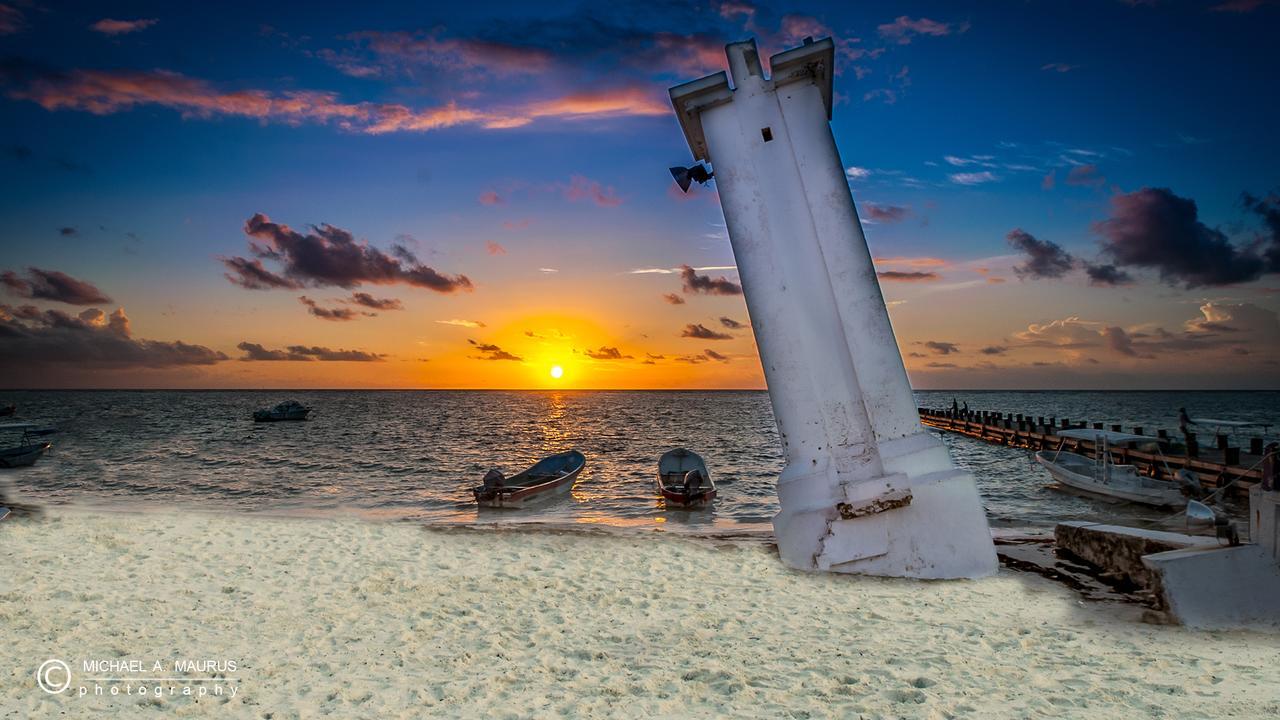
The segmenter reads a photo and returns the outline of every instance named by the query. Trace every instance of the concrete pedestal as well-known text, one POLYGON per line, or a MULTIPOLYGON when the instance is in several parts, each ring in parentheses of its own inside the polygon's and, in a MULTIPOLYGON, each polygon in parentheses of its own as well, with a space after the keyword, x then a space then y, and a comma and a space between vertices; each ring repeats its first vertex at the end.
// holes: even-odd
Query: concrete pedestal
POLYGON ((782 511, 773 519, 781 556, 789 566, 805 569, 930 578, 977 577, 994 573, 998 563, 973 479, 953 466, 943 445, 922 427, 830 127, 834 44, 827 38, 771 57, 772 76, 766 79, 754 42, 734 43, 726 48, 734 86, 723 72, 671 89, 672 102, 695 158, 711 162, 787 461, 777 488, 782 511))

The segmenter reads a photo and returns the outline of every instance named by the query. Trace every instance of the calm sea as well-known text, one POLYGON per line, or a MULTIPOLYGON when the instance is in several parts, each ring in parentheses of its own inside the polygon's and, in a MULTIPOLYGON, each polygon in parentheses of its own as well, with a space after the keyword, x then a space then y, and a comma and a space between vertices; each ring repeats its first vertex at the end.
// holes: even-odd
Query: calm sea
MULTIPOLYGON (((287 514, 351 514, 432 523, 519 522, 592 523, 687 530, 766 527, 776 509, 774 485, 783 463, 768 397, 765 392, 618 392, 330 391, 300 392, 214 391, 3 391, 0 403, 17 402, 19 418, 59 426, 53 452, 31 468, 0 471, 0 488, 13 499, 39 503, 179 507, 203 510, 287 514), (584 451, 589 464, 570 495, 533 510, 477 510, 466 491, 492 466, 511 475, 543 455, 569 448, 584 451), (663 510, 651 487, 658 455, 680 445, 703 454, 722 492, 711 510, 697 512, 663 510), (254 424, 250 412, 290 397, 315 407, 310 420, 300 423, 254 424)), ((1186 405, 1193 416, 1280 423, 1280 392, 954 392, 917 392, 919 406, 949 407, 953 398, 971 408, 1142 426, 1151 434, 1157 428, 1176 428, 1177 408, 1186 405)), ((973 471, 993 525, 1046 526, 1063 519, 1148 520, 1165 514, 1073 495, 1049 487, 1049 478, 1025 452, 948 435, 943 437, 958 464, 973 471)))

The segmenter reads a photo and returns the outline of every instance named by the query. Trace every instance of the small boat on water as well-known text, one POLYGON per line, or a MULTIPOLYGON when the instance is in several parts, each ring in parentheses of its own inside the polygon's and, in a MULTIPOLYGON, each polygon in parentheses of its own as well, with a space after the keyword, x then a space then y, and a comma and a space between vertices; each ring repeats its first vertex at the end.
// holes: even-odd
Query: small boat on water
POLYGON ((0 417, 10 417, 16 414, 16 404, 11 403, 6 406, 0 406, 0 417))
POLYGON ((0 432, 7 431, 21 431, 21 437, 18 445, 10 447, 0 447, 0 468, 13 468, 33 465, 41 456, 51 448, 52 443, 39 439, 57 432, 55 428, 41 427, 31 423, 5 423, 0 425, 0 432))
POLYGON ((1104 430, 1079 428, 1060 431, 1056 434, 1064 440, 1056 451, 1044 450, 1035 452, 1035 458, 1058 483, 1082 491, 1158 507, 1181 507, 1186 505, 1188 495, 1198 494, 1190 481, 1177 483, 1141 475, 1133 465, 1114 464, 1111 457, 1111 447, 1117 444, 1139 443, 1158 446, 1158 438, 1104 430), (1063 450, 1067 439, 1086 440, 1095 443, 1097 458, 1091 458, 1063 450))
POLYGON ((687 449, 680 448, 667 451, 659 460, 656 481, 657 492, 664 498, 668 508, 695 509, 706 507, 716 496, 717 490, 701 456, 687 449))
POLYGON ((565 452, 545 457, 526 470, 508 478, 494 468, 485 475, 481 485, 471 489, 477 504, 492 507, 519 507, 536 500, 549 498, 569 490, 573 483, 585 466, 585 455, 575 450, 565 452))
POLYGON ((254 411, 253 418, 255 422, 301 421, 306 420, 311 408, 291 400, 280 403, 271 409, 262 409, 254 411))

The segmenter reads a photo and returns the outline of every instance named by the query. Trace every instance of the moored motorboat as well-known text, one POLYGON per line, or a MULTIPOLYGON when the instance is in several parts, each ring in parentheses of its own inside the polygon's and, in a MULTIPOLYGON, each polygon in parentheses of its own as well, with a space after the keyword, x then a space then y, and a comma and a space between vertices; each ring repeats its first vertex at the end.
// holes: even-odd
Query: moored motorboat
POLYGON ((262 409, 254 411, 253 418, 255 422, 301 421, 306 420, 311 408, 291 400, 280 403, 271 409, 262 409))
POLYGON ((472 489, 473 497, 478 504, 491 507, 518 507, 537 500, 547 499, 569 490, 585 465, 585 456, 575 449, 545 457, 526 470, 508 478, 495 469, 489 471, 485 476, 481 485, 472 489))
POLYGON ((0 431, 21 431, 21 438, 16 446, 0 448, 0 468, 13 468, 33 465, 40 457, 53 446, 50 442, 38 439, 56 432, 55 428, 44 428, 31 423, 6 423, 0 425, 0 431))
POLYGON ((1158 507, 1180 507, 1186 504, 1188 495, 1195 494, 1190 482, 1178 483, 1146 476, 1139 473, 1134 466, 1114 463, 1111 457, 1111 446, 1118 444, 1157 444, 1158 438, 1104 430, 1079 428, 1060 431, 1056 434, 1064 440, 1056 451, 1044 450, 1035 452, 1035 458, 1058 483, 1082 491, 1158 507), (1067 439, 1086 440, 1095 443, 1096 459, 1063 450, 1067 439))
POLYGON ((706 507, 716 496, 717 490, 701 456, 687 449, 677 448, 664 453, 659 460, 656 481, 657 491, 664 499, 668 508, 693 509, 706 507))

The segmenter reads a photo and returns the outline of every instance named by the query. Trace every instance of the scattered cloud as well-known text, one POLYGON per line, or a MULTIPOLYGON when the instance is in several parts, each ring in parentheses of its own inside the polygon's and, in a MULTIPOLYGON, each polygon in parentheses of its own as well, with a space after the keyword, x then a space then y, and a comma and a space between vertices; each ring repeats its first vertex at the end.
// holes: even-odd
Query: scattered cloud
POLYGON ((856 166, 852 166, 846 169, 846 174, 850 179, 857 180, 864 180, 871 176, 872 171, 866 168, 856 166))
POLYGON ((354 292, 350 299, 344 300, 346 303, 358 305, 376 310, 385 311, 399 310, 403 309, 403 304, 399 299, 391 298, 377 298, 367 293, 361 292, 354 292))
POLYGON ((229 270, 226 278, 246 289, 297 288, 309 285, 315 287, 335 286, 349 289, 365 283, 380 285, 404 284, 443 293, 473 290, 472 282, 464 275, 447 275, 423 264, 405 247, 397 244, 390 255, 364 242, 357 242, 349 231, 326 224, 315 226, 306 234, 292 230, 288 225, 274 223, 265 214, 257 213, 246 222, 244 232, 251 237, 250 252, 258 257, 254 261, 240 257, 220 258, 229 270), (263 258, 282 264, 283 272, 278 274, 265 269, 262 264, 263 258))
POLYGON ((742 295, 741 285, 733 282, 722 276, 713 280, 709 275, 699 275, 692 266, 684 265, 680 269, 683 291, 687 294, 701 294, 727 296, 742 295))
POLYGON ((864 217, 878 223, 891 223, 903 221, 910 213, 909 207, 886 205, 881 205, 874 203, 867 202, 862 204, 861 210, 864 217))
POLYGON ((725 363, 730 362, 730 358, 711 349, 704 349, 703 354, 707 359, 725 363))
POLYGON ((597 360, 621 360, 634 359, 633 355, 625 355, 616 347, 602 346, 597 350, 585 350, 584 354, 590 358, 597 360))
POLYGON ((485 244, 487 254, 494 256, 503 255, 507 254, 507 250, 500 244, 491 240, 487 240, 485 244))
POLYGON ((1106 178, 1100 174, 1095 164, 1085 164, 1072 167, 1068 173, 1066 180, 1066 184, 1074 186, 1091 187, 1097 188, 1106 184, 1106 178))
POLYGON ((645 86, 594 88, 572 94, 487 109, 461 106, 455 100, 432 107, 416 108, 389 102, 343 102, 333 91, 293 90, 278 93, 261 89, 219 90, 207 81, 164 70, 52 70, 27 62, 11 61, 0 78, 11 87, 10 97, 33 102, 50 111, 69 110, 109 115, 151 105, 178 111, 183 118, 237 117, 295 125, 305 123, 332 124, 345 131, 376 135, 397 132, 429 132, 463 125, 492 130, 519 128, 541 119, 569 120, 626 116, 657 116, 670 114, 670 106, 645 86))
POLYGON ((251 290, 284 289, 301 289, 303 284, 276 274, 265 268, 261 260, 257 259, 250 260, 242 257, 222 257, 218 259, 232 272, 224 273, 224 277, 229 281, 243 288, 251 290))
POLYGON ((495 190, 489 190, 481 193, 478 197, 478 202, 483 205, 489 206, 493 206, 505 203, 505 199, 500 196, 495 190))
POLYGON ((523 358, 506 351, 494 344, 484 344, 468 338, 468 343, 474 347, 476 351, 481 354, 470 356, 474 359, 497 361, 501 360, 518 361, 522 361, 523 358))
POLYGON ((944 355, 949 355, 960 352, 958 345, 950 342, 931 341, 927 341, 923 343, 925 347, 935 354, 944 355))
POLYGON ((674 305, 681 305, 686 303, 685 299, 680 294, 673 293, 662 294, 663 299, 668 303, 674 305))
POLYGON ((1014 266, 1013 270, 1020 278, 1029 279, 1060 278, 1069 272, 1075 264, 1074 258, 1057 244, 1050 241, 1041 241, 1020 228, 1016 228, 1005 235, 1009 245, 1026 256, 1025 264, 1014 266))
POLYGON ((708 340, 726 340, 733 339, 732 335, 725 333, 721 333, 710 329, 700 324, 691 324, 686 325, 682 331, 680 337, 701 339, 708 340))
POLYGON ((482 328, 486 327, 486 324, 480 321, 475 320, 457 319, 448 319, 444 320, 436 320, 435 322, 439 324, 462 327, 469 328, 482 328))
POLYGON ((879 25, 877 29, 879 35, 888 41, 899 44, 909 44, 917 36, 931 36, 936 37, 949 35, 952 31, 952 25, 925 18, 914 19, 904 15, 898 17, 892 22, 879 25))
POLYGON ((69 227, 59 227, 59 234, 64 237, 73 237, 78 235, 78 230, 74 227, 69 227))
POLYGON ((622 204, 623 200, 617 196, 612 186, 603 186, 599 182, 580 175, 573 175, 568 185, 563 186, 562 190, 565 198, 571 201, 576 201, 586 199, 590 200, 600 207, 616 207, 622 204))
POLYGON ((1047 71, 1061 73, 1066 73, 1079 68, 1079 65, 1063 63, 1061 62, 1055 62, 1042 65, 1040 69, 1043 71, 1047 71))
POLYGON ((106 35, 113 36, 127 34, 142 31, 158 23, 158 19, 151 18, 132 20, 120 20, 104 18, 89 26, 91 30, 106 35))
POLYGON ((1228 0, 1212 6, 1208 9, 1213 12, 1220 12, 1242 14, 1250 13, 1267 3, 1269 0, 1228 0))
POLYGON ((1003 355, 1008 351, 1008 347, 1004 346, 988 346, 980 349, 979 353, 986 355, 1003 355))
POLYGON ((111 302, 111 299, 91 283, 74 278, 62 272, 28 266, 26 276, 22 277, 13 271, 0 272, 0 283, 8 294, 29 299, 46 300, 75 305, 90 305, 111 302))
POLYGON ((42 310, 30 305, 15 307, 0 304, 0 376, 11 377, 42 364, 68 364, 80 369, 170 368, 181 366, 211 365, 228 358, 223 354, 204 346, 177 341, 146 340, 133 337, 129 319, 122 307, 109 314, 97 308, 89 308, 74 316, 58 310, 42 310))
POLYGON ((874 257, 874 264, 881 265, 904 266, 915 268, 939 268, 946 267, 949 263, 947 260, 935 257, 916 257, 895 256, 891 257, 874 257))
POLYGON ((379 362, 385 360, 386 355, 355 350, 335 349, 319 346, 291 345, 282 350, 268 349, 262 345, 245 341, 236 346, 245 354, 238 359, 242 361, 319 361, 342 362, 379 362))
POLYGON ((989 171, 983 171, 979 172, 954 173, 947 176, 954 183, 969 186, 983 184, 999 180, 998 176, 989 171))
POLYGON ((306 296, 300 296, 298 299, 300 303, 307 307, 309 313, 318 318, 331 321, 350 321, 356 319, 361 315, 372 316, 376 314, 372 313, 363 313, 347 308, 328 308, 321 306, 314 300, 306 296))
POLYGON ((1085 263, 1084 267, 1091 285, 1108 287, 1130 284, 1133 280, 1133 276, 1111 264, 1103 264, 1085 263))
POLYGON ((741 329, 745 327, 745 324, 728 317, 723 316, 718 319, 722 326, 728 329, 735 330, 741 329))
POLYGON ((20 9, 7 4, 0 4, 0 36, 11 35, 21 32, 26 26, 25 16, 20 9))
POLYGON ((1222 231, 1209 227, 1199 220, 1196 202, 1179 196, 1166 188, 1143 188, 1134 192, 1112 196, 1110 217, 1094 224, 1092 230, 1103 237, 1102 254, 1119 267, 1137 267, 1155 269, 1164 281, 1170 284, 1183 283, 1186 287, 1219 286, 1252 281, 1267 273, 1280 271, 1273 262, 1280 254, 1274 239, 1261 256, 1254 248, 1240 249, 1231 243, 1222 231))
POLYGON ((899 282, 930 282, 938 280, 942 277, 935 272, 925 271, 880 271, 876 274, 881 280, 899 282))

